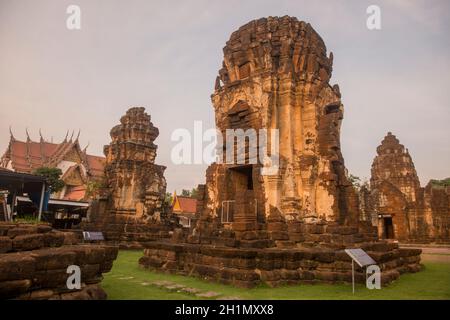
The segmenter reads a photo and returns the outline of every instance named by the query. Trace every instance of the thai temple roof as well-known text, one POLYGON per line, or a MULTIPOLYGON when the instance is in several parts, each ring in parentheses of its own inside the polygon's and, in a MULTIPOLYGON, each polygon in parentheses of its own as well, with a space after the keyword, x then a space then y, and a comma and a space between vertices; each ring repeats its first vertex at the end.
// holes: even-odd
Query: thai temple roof
POLYGON ((70 152, 75 151, 79 156, 82 164, 86 167, 88 175, 95 177, 101 177, 103 173, 105 158, 100 156, 91 155, 87 154, 86 149, 82 150, 79 143, 78 136, 74 141, 71 137, 68 141, 67 134, 65 138, 61 143, 56 143, 45 141, 42 136, 39 141, 32 141, 27 133, 27 141, 21 141, 15 138, 11 132, 10 141, 7 149, 3 155, 0 162, 0 166, 5 168, 9 167, 18 172, 31 173, 36 169, 40 167, 47 166, 51 167, 55 166, 65 158, 70 152))

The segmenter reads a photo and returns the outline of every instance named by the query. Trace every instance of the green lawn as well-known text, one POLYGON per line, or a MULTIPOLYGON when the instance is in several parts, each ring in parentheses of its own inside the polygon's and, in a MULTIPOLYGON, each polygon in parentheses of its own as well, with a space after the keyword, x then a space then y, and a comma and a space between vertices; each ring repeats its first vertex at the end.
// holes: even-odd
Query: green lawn
POLYGON ((323 284, 288 286, 273 288, 264 285, 251 289, 236 288, 231 286, 208 282, 197 278, 152 272, 139 268, 137 261, 142 255, 142 251, 120 251, 111 271, 105 275, 102 285, 106 291, 109 299, 195 299, 195 295, 174 292, 151 285, 142 285, 157 280, 166 280, 205 291, 214 291, 220 293, 224 296, 232 296, 244 299, 450 299, 450 263, 439 263, 429 262, 425 264, 425 269, 419 273, 402 275, 399 280, 380 290, 369 290, 361 285, 357 286, 355 296, 351 291, 351 285, 327 285, 323 284))

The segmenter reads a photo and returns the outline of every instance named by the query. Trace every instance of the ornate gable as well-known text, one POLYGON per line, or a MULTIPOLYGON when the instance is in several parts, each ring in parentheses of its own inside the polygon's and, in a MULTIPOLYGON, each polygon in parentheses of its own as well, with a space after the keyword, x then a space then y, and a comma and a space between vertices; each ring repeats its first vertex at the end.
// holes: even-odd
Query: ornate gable
POLYGON ((73 144, 71 148, 67 151, 65 153, 63 157, 62 156, 62 160, 74 162, 78 164, 80 164, 84 162, 79 151, 77 147, 77 144, 73 144))
POLYGON ((80 165, 75 165, 71 167, 63 174, 64 175, 60 178, 65 182, 66 185, 73 186, 80 186, 85 184, 87 180, 83 170, 80 165))

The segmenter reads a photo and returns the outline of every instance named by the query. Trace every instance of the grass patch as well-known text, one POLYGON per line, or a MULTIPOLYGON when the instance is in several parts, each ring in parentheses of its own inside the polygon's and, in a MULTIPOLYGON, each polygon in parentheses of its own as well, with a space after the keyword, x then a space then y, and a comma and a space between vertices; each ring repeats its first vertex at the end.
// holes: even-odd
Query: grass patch
POLYGON ((15 217, 17 218, 13 221, 17 223, 32 224, 40 224, 44 223, 43 221, 39 221, 38 218, 31 215, 26 215, 28 216, 15 217))
POLYGON ((169 300, 176 299, 197 299, 192 295, 168 291, 152 285, 142 285, 142 283, 149 283, 156 280, 165 280, 207 291, 214 291, 220 293, 224 296, 235 296, 245 299, 291 299, 295 300, 310 299, 332 300, 341 299, 450 299, 450 263, 425 263, 425 269, 419 273, 402 275, 399 280, 380 290, 369 290, 361 285, 357 285, 355 295, 352 295, 350 284, 329 285, 325 284, 286 286, 273 288, 263 285, 250 289, 244 289, 205 281, 198 278, 152 272, 138 267, 138 260, 142 255, 142 251, 120 251, 111 271, 104 275, 102 286, 108 294, 108 299, 165 299, 169 300))

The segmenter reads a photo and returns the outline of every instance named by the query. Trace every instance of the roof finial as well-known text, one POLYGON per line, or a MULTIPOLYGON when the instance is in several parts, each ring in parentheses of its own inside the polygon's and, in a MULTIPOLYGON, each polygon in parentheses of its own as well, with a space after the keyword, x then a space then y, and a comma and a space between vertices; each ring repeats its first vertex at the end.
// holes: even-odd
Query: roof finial
POLYGON ((31 139, 29 135, 28 128, 26 128, 26 130, 27 142, 31 141, 31 139))
POLYGON ((88 143, 83 150, 83 151, 86 155, 87 151, 87 147, 88 148, 90 144, 89 140, 88 143))
POLYGON ((63 141, 63 143, 67 142, 67 138, 68 136, 69 130, 67 130, 65 137, 63 141))
POLYGON ((81 129, 79 129, 77 136, 75 140, 76 141, 78 141, 79 137, 80 137, 81 129))
POLYGON ((73 130, 70 138, 69 140, 71 143, 73 138, 74 132, 74 130, 73 130))
POLYGON ((41 130, 41 128, 39 128, 40 142, 44 142, 44 140, 41 130))
POLYGON ((11 140, 15 141, 15 138, 12 131, 11 125, 9 126, 10 138, 11 140))

